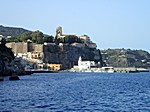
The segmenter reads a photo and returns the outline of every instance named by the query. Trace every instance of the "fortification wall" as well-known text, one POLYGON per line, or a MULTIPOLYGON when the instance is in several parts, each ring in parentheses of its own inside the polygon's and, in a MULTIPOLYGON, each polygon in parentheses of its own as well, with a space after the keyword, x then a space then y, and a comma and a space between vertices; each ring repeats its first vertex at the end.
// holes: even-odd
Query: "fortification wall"
POLYGON ((20 53, 27 53, 28 52, 28 48, 27 43, 21 42, 10 42, 12 43, 7 43, 6 46, 10 48, 12 48, 12 50, 15 54, 20 53))
POLYGON ((10 48, 12 48, 12 50, 15 54, 20 53, 25 53, 35 51, 43 52, 43 45, 31 43, 19 42, 10 42, 12 43, 7 43, 6 46, 10 48))
POLYGON ((33 49, 34 51, 43 52, 43 45, 38 44, 34 44, 33 47, 33 49))

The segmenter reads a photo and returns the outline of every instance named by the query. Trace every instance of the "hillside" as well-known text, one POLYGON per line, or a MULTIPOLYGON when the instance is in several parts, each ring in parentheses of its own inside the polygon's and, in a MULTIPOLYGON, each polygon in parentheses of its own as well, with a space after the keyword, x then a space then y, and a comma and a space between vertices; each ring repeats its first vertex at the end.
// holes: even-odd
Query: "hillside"
POLYGON ((104 61, 106 65, 116 67, 143 67, 150 68, 150 54, 146 51, 142 50, 138 50, 122 49, 109 49, 107 50, 101 50, 102 55, 103 59, 103 61, 104 61))
POLYGON ((0 28, 0 34, 4 36, 8 36, 15 37, 19 36, 28 31, 30 31, 22 28, 10 27, 5 27, 1 25, 0 28))

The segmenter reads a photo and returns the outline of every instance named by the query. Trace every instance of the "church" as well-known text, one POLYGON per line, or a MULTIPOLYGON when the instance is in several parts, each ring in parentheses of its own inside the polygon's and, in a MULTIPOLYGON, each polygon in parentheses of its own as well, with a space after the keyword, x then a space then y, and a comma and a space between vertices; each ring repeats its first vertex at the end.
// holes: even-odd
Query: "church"
POLYGON ((83 61, 80 55, 78 62, 78 65, 79 71, 88 70, 92 69, 90 68, 92 67, 96 67, 97 66, 95 62, 93 61, 83 61))

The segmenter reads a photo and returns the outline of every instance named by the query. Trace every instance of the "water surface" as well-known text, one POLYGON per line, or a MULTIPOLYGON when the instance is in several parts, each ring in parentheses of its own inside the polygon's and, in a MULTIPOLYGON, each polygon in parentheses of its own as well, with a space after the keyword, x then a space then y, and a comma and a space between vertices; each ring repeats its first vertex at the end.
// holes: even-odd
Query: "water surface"
POLYGON ((17 81, 12 81, 6 80, 0 83, 0 111, 15 112, 94 112, 136 112, 150 112, 150 72, 146 73, 89 73, 56 73, 34 74, 30 76, 20 76, 21 80, 17 81))

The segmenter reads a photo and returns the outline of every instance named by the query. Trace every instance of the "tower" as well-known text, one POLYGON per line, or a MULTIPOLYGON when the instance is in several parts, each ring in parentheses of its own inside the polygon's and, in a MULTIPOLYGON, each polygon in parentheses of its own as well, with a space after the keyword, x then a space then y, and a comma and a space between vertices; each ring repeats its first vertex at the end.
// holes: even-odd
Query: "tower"
POLYGON ((62 27, 60 25, 56 30, 56 35, 57 37, 62 36, 62 27))
POLYGON ((82 59, 80 55, 78 62, 78 64, 79 68, 80 68, 82 61, 82 59))

